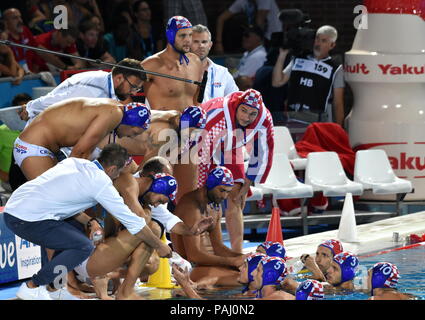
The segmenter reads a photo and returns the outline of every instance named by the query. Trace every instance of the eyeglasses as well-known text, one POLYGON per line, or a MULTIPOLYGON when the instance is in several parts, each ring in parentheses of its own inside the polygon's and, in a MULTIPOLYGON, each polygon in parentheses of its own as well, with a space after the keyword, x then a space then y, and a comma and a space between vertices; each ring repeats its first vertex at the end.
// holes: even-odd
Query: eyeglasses
POLYGON ((136 93, 141 91, 142 89, 143 91, 143 87, 140 87, 131 83, 124 75, 124 79, 127 81, 130 86, 130 90, 131 92, 135 92, 136 93))

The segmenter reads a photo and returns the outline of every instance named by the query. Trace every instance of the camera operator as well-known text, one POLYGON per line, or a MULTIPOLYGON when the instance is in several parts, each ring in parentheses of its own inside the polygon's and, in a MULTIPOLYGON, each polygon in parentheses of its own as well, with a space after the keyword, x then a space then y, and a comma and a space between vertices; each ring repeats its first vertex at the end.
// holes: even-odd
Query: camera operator
POLYGON ((290 50, 281 48, 279 50, 279 55, 273 69, 272 82, 272 87, 280 87, 288 82, 288 118, 297 119, 308 123, 315 122, 336 122, 343 127, 344 115, 344 82, 342 65, 328 54, 336 46, 337 31, 334 27, 326 25, 319 28, 316 32, 312 54, 304 53, 297 53, 294 49, 294 56, 288 66, 282 71, 284 62, 290 50), (330 100, 333 95, 333 111, 330 100))

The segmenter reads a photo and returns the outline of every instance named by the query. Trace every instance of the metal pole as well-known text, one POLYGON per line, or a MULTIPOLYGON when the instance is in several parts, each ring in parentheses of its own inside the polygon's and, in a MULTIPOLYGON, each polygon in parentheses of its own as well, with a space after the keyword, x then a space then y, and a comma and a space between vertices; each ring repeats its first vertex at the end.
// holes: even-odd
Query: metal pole
POLYGON ((200 82, 200 81, 193 80, 174 76, 169 75, 155 72, 126 66, 122 66, 117 64, 105 62, 99 59, 92 59, 59 52, 52 51, 47 49, 41 48, 20 44, 7 40, 0 40, 0 44, 3 44, 9 46, 14 46, 41 52, 46 53, 62 56, 64 57, 78 59, 98 64, 102 64, 110 67, 114 67, 136 71, 157 76, 185 82, 200 86, 203 94, 202 88, 203 86, 205 91, 205 85, 206 79, 200 82))

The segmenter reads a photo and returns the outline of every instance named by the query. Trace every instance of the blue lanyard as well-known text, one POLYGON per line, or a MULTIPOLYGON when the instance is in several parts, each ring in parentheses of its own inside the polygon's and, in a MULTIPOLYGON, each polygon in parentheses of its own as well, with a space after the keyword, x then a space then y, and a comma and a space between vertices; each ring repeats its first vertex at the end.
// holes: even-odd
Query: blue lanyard
POLYGON ((109 98, 113 99, 112 98, 112 73, 109 73, 108 78, 108 94, 109 98))
POLYGON ((214 69, 215 68, 211 67, 211 73, 210 71, 211 75, 211 99, 214 98, 214 69))

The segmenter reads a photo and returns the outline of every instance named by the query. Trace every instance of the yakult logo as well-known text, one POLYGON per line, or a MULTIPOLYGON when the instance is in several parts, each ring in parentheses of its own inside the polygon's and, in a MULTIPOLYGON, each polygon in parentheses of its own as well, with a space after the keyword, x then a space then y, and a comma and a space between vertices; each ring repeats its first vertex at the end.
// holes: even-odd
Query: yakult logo
POLYGON ((418 66, 405 64, 400 65, 386 64, 377 64, 375 69, 375 66, 369 67, 364 63, 357 63, 354 65, 350 65, 348 64, 344 65, 344 70, 346 73, 357 74, 364 74, 366 75, 370 73, 370 70, 377 70, 382 75, 421 75, 425 74, 425 65, 418 66))
POLYGON ((394 170, 424 170, 425 168, 425 157, 415 156, 408 156, 406 152, 401 152, 398 157, 390 156, 388 157, 390 161, 391 165, 394 170))
POLYGON ((384 65, 382 64, 378 64, 378 66, 384 75, 398 75, 402 74, 404 75, 411 74, 409 75, 420 74, 424 74, 425 72, 425 65, 419 66, 410 66, 406 64, 404 64, 400 66, 389 64, 384 65))

